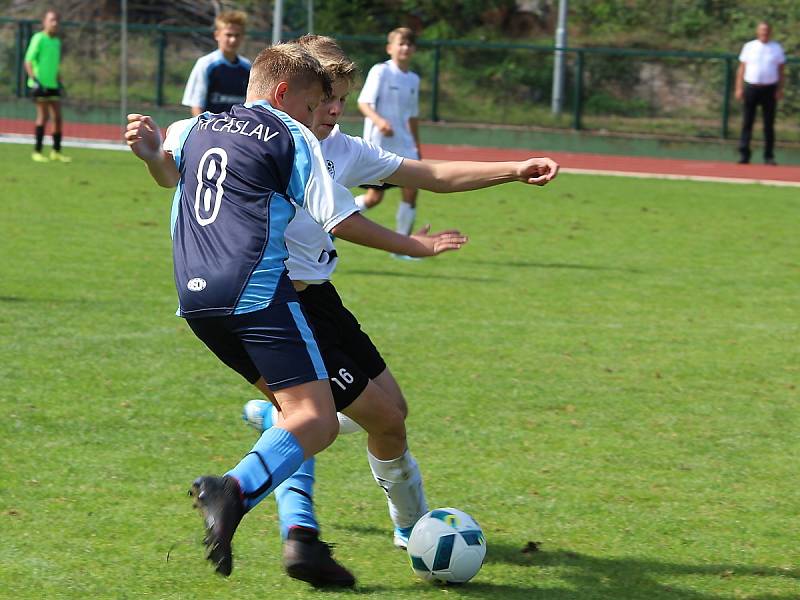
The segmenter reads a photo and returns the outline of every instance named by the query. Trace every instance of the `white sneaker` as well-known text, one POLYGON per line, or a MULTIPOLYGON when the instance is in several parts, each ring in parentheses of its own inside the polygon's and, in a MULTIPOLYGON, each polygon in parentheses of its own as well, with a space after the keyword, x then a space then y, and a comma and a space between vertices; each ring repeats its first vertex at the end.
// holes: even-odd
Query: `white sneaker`
POLYGON ((264 431, 272 426, 277 416, 277 412, 272 403, 268 401, 255 399, 249 401, 243 406, 242 417, 246 424, 260 432, 264 431))
POLYGON ((409 261, 419 261, 423 259, 420 257, 414 257, 407 255, 396 254, 392 253, 391 256, 396 259, 398 260, 409 261))

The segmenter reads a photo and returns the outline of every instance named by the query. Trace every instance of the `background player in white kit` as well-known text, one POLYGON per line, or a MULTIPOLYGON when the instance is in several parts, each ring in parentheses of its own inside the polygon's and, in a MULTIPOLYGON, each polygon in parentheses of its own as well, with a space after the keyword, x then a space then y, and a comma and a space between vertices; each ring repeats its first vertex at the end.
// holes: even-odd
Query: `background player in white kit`
MULTIPOLYGON (((365 117, 363 138, 373 144, 400 156, 415 159, 420 159, 418 125, 420 80, 418 75, 410 70, 410 62, 416 48, 414 32, 407 28, 397 28, 389 33, 386 51, 390 59, 371 67, 358 99, 359 109, 365 117)), ((412 187, 403 187, 396 217, 396 231, 406 235, 410 234, 414 226, 416 211, 417 189, 412 187)), ((382 201, 386 186, 368 186, 365 194, 356 198, 356 203, 365 208, 371 208, 382 201)))

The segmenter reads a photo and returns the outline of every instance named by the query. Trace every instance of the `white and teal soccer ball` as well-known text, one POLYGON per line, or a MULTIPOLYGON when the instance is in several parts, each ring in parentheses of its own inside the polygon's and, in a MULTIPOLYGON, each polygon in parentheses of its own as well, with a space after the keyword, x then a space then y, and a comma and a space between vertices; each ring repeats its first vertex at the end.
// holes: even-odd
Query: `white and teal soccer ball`
POLYGON ((426 513, 415 525, 410 536, 407 549, 413 571, 424 580, 451 583, 463 583, 468 581, 478 573, 484 561, 486 553, 486 542, 481 528, 471 516, 457 509, 451 508, 439 508, 426 513))

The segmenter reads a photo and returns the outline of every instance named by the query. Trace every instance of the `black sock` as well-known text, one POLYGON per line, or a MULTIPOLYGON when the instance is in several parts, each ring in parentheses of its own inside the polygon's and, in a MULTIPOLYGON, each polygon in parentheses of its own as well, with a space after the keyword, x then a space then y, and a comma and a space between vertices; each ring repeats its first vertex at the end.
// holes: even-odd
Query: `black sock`
POLYGON ((61 148, 61 143, 62 135, 59 131, 59 133, 53 133, 53 147, 54 151, 59 152, 60 152, 61 148))
POLYGON ((45 129, 43 125, 39 126, 37 125, 35 128, 35 152, 41 152, 43 143, 44 129, 45 129))

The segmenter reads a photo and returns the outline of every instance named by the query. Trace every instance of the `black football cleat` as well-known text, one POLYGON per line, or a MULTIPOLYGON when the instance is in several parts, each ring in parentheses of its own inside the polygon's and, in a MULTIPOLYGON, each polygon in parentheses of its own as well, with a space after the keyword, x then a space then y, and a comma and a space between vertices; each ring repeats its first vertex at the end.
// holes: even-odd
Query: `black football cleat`
POLYGON ((348 570, 334 560, 331 554, 331 546, 320 540, 316 531, 299 528, 294 528, 289 530, 288 539, 284 542, 283 551, 284 566, 289 576, 296 579, 304 581, 316 587, 353 587, 355 583, 355 578, 348 570))
POLYGON ((227 577, 232 573, 233 561, 231 541, 240 522, 245 513, 238 482, 230 476, 202 476, 195 480, 189 493, 194 499, 193 506, 202 512, 206 528, 204 543, 207 548, 207 559, 214 565, 216 572, 227 577))

